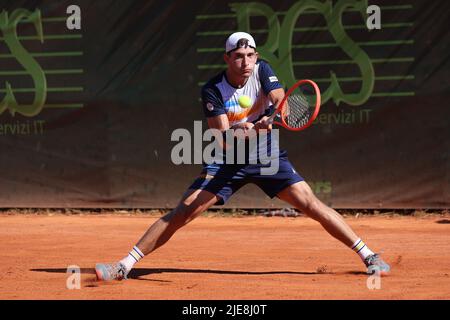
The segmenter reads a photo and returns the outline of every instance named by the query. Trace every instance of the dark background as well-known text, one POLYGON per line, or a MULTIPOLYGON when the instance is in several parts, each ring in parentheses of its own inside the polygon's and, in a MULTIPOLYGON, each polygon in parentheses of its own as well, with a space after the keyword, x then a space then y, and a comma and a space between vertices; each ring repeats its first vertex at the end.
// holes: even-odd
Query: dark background
MULTIPOLYGON (((45 120, 44 134, 0 134, 0 207, 99 207, 154 208, 173 207, 201 169, 200 165, 173 165, 169 155, 175 143, 169 140, 174 129, 185 128, 193 132, 193 120, 204 121, 199 96, 200 84, 221 71, 198 69, 199 64, 223 64, 221 52, 199 53, 198 48, 223 47, 227 35, 199 36, 201 32, 219 30, 238 31, 235 18, 199 19, 201 15, 232 13, 226 1, 199 2, 195 1, 0 1, 0 10, 11 12, 18 8, 40 9, 43 18, 65 17, 67 5, 76 4, 81 7, 83 29, 70 31, 63 21, 43 21, 44 35, 77 34, 83 38, 67 40, 22 41, 23 46, 30 52, 81 51, 81 56, 35 58, 44 69, 83 69, 81 74, 47 75, 48 87, 83 87, 80 92, 48 92, 47 104, 83 104, 83 108, 45 108, 37 117, 11 116, 7 111, 0 115, 0 124, 24 123, 45 120)), ((362 106, 337 105, 331 100, 322 106, 321 114, 340 114, 370 110, 370 121, 345 124, 319 123, 301 133, 281 132, 282 147, 288 150, 291 161, 321 199, 336 208, 449 208, 449 104, 450 100, 449 71, 449 32, 447 19, 450 7, 449 1, 412 1, 371 1, 377 5, 413 5, 410 9, 382 10, 382 31, 348 30, 349 36, 356 41, 413 40, 413 43, 387 46, 363 46, 370 59, 412 57, 413 61, 397 63, 374 63, 375 76, 412 75, 410 80, 376 81, 372 97, 362 106), (410 22, 410 27, 383 28, 383 24, 410 22), (406 92, 414 94, 399 97, 376 95, 391 92, 406 92)), ((282 202, 269 200, 257 187, 248 185, 232 198, 227 207, 283 207, 282 202)), ((332 69, 339 77, 361 76, 355 64, 295 67, 297 78, 327 78, 332 69)), ((294 53, 296 61, 350 59, 338 48, 301 50, 294 53)), ((293 44, 334 42, 327 31, 294 35, 293 44)), ((8 80, 14 88, 34 87, 30 76, 4 76, 0 74, 0 91, 8 80)), ((298 21, 298 27, 325 25, 322 16, 306 16, 298 21)), ((296 1, 261 1, 277 11, 288 10, 296 1)), ((364 24, 359 13, 349 12, 342 17, 344 25, 364 24)), ((15 59, 1 58, 0 70, 20 70, 21 66, 15 59)), ((31 24, 21 23, 17 29, 20 36, 37 35, 31 24)), ((342 88, 351 92, 359 91, 360 82, 342 82, 342 88)), ((18 100, 24 103, 32 101, 34 93, 16 93, 18 100)), ((0 55, 9 53, 5 43, 0 40, 0 55)), ((256 43, 264 43, 266 34, 256 33, 256 43)), ((256 29, 267 23, 257 18, 253 21, 256 29)), ((323 92, 330 83, 318 82, 323 92)))

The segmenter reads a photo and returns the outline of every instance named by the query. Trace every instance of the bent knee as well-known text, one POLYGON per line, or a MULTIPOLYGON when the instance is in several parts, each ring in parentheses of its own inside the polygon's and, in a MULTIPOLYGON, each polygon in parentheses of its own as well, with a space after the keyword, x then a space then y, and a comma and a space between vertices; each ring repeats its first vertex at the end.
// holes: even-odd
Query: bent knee
POLYGON ((188 205, 184 203, 180 203, 177 207, 173 212, 173 219, 183 224, 187 223, 192 220, 203 212, 203 210, 202 206, 197 205, 193 204, 188 205))
POLYGON ((295 189, 294 194, 294 198, 296 201, 296 206, 300 209, 306 211, 315 211, 318 207, 320 202, 319 200, 312 191, 309 187, 310 186, 304 185, 306 186, 300 186, 295 189))
POLYGON ((328 219, 328 215, 327 210, 324 210, 324 204, 311 192, 306 192, 302 195, 302 199, 301 202, 299 206, 299 209, 311 218, 317 221, 322 221, 328 219))
POLYGON ((305 205, 303 210, 304 210, 307 215, 316 220, 320 220, 324 217, 323 210, 321 210, 321 204, 320 200, 315 197, 311 197, 305 201, 305 205))

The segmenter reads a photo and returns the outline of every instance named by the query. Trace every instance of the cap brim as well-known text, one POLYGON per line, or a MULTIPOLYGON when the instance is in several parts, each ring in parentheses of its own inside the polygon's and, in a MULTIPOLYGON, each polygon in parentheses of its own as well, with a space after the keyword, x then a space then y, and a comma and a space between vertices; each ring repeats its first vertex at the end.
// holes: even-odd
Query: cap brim
MULTIPOLYGON (((237 50, 241 48, 246 48, 244 47, 237 47, 239 48, 235 48, 231 50, 225 52, 227 53, 227 54, 237 50)), ((253 48, 256 52, 256 47, 254 47, 250 45, 247 46, 251 48, 253 48)))

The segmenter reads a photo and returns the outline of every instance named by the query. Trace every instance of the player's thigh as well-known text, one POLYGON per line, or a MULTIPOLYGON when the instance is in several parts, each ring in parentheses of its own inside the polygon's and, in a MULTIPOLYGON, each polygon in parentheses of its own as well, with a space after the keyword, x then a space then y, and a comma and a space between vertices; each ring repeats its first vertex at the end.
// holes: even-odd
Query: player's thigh
POLYGON ((286 188, 279 192, 277 196, 282 200, 301 210, 308 212, 315 211, 321 206, 321 202, 314 194, 312 190, 309 186, 305 181, 301 181, 294 184, 286 188))
POLYGON ((175 210, 174 214, 181 215, 188 219, 196 216, 200 214, 216 203, 218 200, 218 196, 208 191, 200 189, 188 189, 183 196, 181 200, 175 210))

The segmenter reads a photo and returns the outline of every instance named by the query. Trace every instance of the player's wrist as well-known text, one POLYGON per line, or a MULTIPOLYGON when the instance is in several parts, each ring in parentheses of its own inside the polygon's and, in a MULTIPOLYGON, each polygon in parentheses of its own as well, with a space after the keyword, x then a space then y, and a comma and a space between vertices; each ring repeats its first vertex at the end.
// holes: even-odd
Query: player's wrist
POLYGON ((241 123, 236 124, 232 126, 231 125, 231 129, 235 130, 238 129, 246 129, 253 128, 254 124, 250 122, 243 122, 241 123))
POLYGON ((247 122, 243 122, 245 123, 240 123, 233 126, 229 129, 233 129, 233 136, 239 139, 247 139, 255 134, 254 125, 253 123, 247 122))

